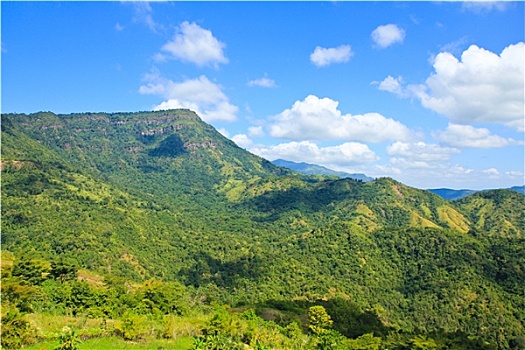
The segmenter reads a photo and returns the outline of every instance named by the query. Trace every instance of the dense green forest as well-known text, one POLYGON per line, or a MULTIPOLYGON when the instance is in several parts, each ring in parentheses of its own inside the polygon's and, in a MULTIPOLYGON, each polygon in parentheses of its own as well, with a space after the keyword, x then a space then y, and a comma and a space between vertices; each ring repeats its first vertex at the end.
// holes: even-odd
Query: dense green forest
POLYGON ((478 192, 456 201, 447 201, 428 191, 412 188, 387 177, 368 182, 300 174, 277 166, 236 146, 188 109, 157 112, 58 114, 2 114, 1 164, 2 314, 2 348, 22 347, 80 349, 110 348, 197 349, 486 349, 525 349, 525 195, 513 191, 499 190, 478 192))

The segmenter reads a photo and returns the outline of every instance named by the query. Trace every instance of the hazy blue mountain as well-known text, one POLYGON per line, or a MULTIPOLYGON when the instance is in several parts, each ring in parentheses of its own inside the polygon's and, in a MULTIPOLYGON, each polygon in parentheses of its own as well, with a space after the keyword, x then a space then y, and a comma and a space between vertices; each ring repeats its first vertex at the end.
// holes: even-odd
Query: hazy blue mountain
POLYGON ((293 170, 299 172, 309 175, 317 175, 336 176, 342 178, 350 178, 356 180, 360 180, 366 182, 373 181, 374 179, 365 175, 361 173, 355 173, 353 174, 332 170, 322 166, 303 162, 299 163, 285 160, 281 159, 276 160, 272 161, 273 164, 293 170))
MULTIPOLYGON (((450 200, 455 200, 460 199, 472 194, 480 192, 476 190, 464 189, 457 190, 445 188, 440 188, 436 189, 429 189, 429 191, 434 193, 445 199, 450 200)), ((514 186, 508 189, 525 195, 525 186, 514 186)))
POLYGON ((525 186, 514 186, 509 189, 515 191, 519 193, 525 194, 525 186))
POLYGON ((445 199, 450 200, 454 200, 462 198, 474 193, 478 192, 474 190, 464 189, 457 190, 445 188, 440 188, 436 189, 430 189, 428 190, 440 196, 445 199))

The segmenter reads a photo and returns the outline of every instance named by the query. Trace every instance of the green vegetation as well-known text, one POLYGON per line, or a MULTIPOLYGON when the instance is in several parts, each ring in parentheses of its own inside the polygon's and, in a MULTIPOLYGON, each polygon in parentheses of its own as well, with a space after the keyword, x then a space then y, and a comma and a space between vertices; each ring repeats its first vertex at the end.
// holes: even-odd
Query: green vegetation
POLYGON ((161 349, 463 349, 525 349, 525 234, 525 195, 503 190, 480 192, 452 203, 430 192, 414 189, 388 178, 368 182, 301 175, 278 167, 237 147, 188 110, 154 112, 56 115, 48 112, 29 115, 2 115, 2 287, 2 347, 40 349, 161 349))

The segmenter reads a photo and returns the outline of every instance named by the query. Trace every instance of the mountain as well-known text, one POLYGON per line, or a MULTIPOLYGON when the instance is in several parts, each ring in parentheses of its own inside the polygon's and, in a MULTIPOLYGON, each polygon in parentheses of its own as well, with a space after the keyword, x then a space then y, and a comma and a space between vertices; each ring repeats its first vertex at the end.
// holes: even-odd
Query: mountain
MULTIPOLYGON (((236 146, 188 109, 157 112, 56 114, 50 112, 2 115, 2 150, 1 233, 3 254, 15 256, 13 274, 40 281, 45 267, 68 261, 78 265, 91 281, 98 281, 92 292, 99 296, 102 286, 116 294, 115 284, 124 291, 140 283, 150 286, 152 279, 180 284, 195 303, 226 304, 233 306, 260 305, 268 319, 290 321, 287 313, 313 303, 324 303, 334 319, 334 328, 351 339, 371 332, 386 340, 388 333, 451 337, 473 338, 506 350, 525 330, 522 283, 525 278, 525 195, 504 190, 479 192, 452 203, 429 191, 413 188, 386 177, 367 182, 346 178, 308 176, 275 165, 236 146)), ((71 302, 52 298, 60 290, 36 283, 33 287, 48 298, 65 307, 71 302)), ((5 292, 8 300, 17 300, 26 280, 5 292)), ((124 309, 119 303, 131 302, 123 291, 122 301, 108 298, 118 311, 124 309)), ((149 310, 144 301, 159 300, 140 296, 138 310, 149 310)), ((88 312, 100 315, 101 306, 88 312)), ((87 313, 85 304, 79 310, 87 313)))
MULTIPOLYGON (((457 190, 445 188, 438 189, 430 189, 428 190, 440 196, 445 199, 450 200, 457 200, 477 192, 479 192, 475 190, 471 190, 465 189, 457 190)), ((514 186, 508 189, 522 194, 525 194, 525 186, 514 186)))
POLYGON ((525 185, 523 186, 514 186, 510 188, 509 189, 516 192, 523 194, 525 194, 525 185))
POLYGON ((522 235, 525 224, 525 217, 523 214, 525 211, 525 201, 523 195, 513 190, 488 190, 481 191, 458 200, 457 204, 467 216, 470 222, 471 229, 485 235, 522 235))
POLYGON ((349 178, 366 182, 373 181, 373 178, 367 176, 363 174, 358 173, 352 174, 344 172, 335 171, 322 166, 302 162, 300 163, 285 160, 281 159, 278 159, 271 162, 278 166, 283 167, 299 172, 309 175, 316 175, 335 176, 341 178, 349 178))
POLYGON ((436 194, 445 199, 450 200, 454 200, 462 198, 477 192, 476 190, 471 190, 465 189, 457 190, 445 188, 441 188, 437 189, 429 189, 429 191, 436 194))

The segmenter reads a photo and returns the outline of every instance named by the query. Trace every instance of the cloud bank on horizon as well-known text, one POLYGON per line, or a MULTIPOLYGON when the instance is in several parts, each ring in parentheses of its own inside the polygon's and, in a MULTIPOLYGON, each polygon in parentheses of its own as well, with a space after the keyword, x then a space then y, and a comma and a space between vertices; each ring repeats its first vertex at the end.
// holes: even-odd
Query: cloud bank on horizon
MULTIPOLYGON (((22 98, 11 92, 30 84, 20 73, 16 83, 14 76, 30 64, 30 55, 17 47, 39 47, 37 25, 45 24, 55 17, 57 25, 67 27, 71 33, 41 33, 55 50, 76 35, 80 43, 91 40, 93 53, 86 45, 85 55, 99 64, 115 67, 115 82, 107 83, 116 99, 120 90, 124 101, 135 76, 137 107, 150 103, 150 109, 190 108, 243 148, 271 160, 279 158, 314 163, 338 170, 364 173, 370 176, 390 176, 416 187, 492 188, 523 184, 524 177, 525 81, 524 11, 522 3, 488 2, 399 4, 395 2, 374 4, 358 3, 208 3, 147 3, 125 4, 68 4, 60 9, 50 4, 31 5, 20 3, 3 4, 4 12, 31 13, 37 20, 23 29, 13 20, 4 20, 2 54, 7 73, 2 86, 10 93, 3 97, 4 105, 13 110, 22 107, 22 98), (79 22, 92 23, 95 11, 107 10, 100 22, 107 31, 93 30, 92 36, 100 36, 101 44, 82 36, 88 27, 69 23, 63 16, 79 7, 86 9, 79 22), (309 20, 317 19, 314 27, 309 20)), ((62 70, 80 76, 82 68, 97 81, 97 68, 83 68, 63 51, 63 59, 41 50, 41 54, 57 61, 57 66, 35 63, 35 69, 47 70, 61 80, 62 70)), ((84 95, 89 96, 106 81, 101 75, 99 85, 85 84, 84 95)), ((63 106, 56 104, 38 108, 60 111, 63 106)), ((105 104, 92 100, 92 111, 105 104)))

